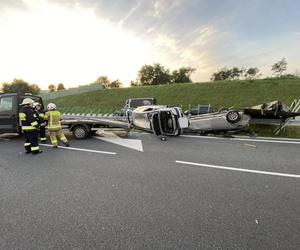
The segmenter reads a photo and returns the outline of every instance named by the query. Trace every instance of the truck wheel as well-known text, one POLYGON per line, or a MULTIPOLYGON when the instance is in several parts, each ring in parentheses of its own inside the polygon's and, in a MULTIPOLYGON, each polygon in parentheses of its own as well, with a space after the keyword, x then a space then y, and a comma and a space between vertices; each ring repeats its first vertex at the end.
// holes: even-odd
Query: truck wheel
POLYGON ((79 125, 75 127, 74 126, 72 133, 73 131, 73 136, 77 139, 84 139, 88 136, 88 132, 86 128, 83 126, 79 125))
POLYGON ((229 111, 226 116, 227 121, 230 123, 238 123, 241 119, 241 118, 240 114, 236 111, 229 111))

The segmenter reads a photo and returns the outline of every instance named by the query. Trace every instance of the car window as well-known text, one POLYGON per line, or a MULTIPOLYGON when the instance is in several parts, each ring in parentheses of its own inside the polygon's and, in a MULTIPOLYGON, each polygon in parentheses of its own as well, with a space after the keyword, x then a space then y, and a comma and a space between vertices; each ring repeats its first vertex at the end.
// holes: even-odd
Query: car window
POLYGON ((140 99, 136 100, 131 100, 130 105, 130 107, 135 108, 139 107, 140 106, 145 106, 154 104, 154 101, 152 100, 143 99, 140 99))
POLYGON ((0 100, 0 112, 9 111, 11 111, 13 107, 13 97, 1 97, 0 100))
POLYGON ((40 99, 36 97, 33 97, 29 96, 31 97, 25 96, 21 96, 19 99, 19 104, 21 104, 25 98, 29 98, 33 100, 35 102, 40 102, 40 99))
POLYGON ((144 112, 149 112, 153 110, 153 108, 148 108, 144 109, 144 112))
POLYGON ((143 105, 151 105, 152 104, 151 101, 147 100, 143 100, 143 105))
POLYGON ((29 98, 33 100, 35 102, 41 103, 42 104, 41 98, 40 97, 30 96, 21 96, 19 99, 19 103, 17 104, 21 104, 25 98, 29 98))

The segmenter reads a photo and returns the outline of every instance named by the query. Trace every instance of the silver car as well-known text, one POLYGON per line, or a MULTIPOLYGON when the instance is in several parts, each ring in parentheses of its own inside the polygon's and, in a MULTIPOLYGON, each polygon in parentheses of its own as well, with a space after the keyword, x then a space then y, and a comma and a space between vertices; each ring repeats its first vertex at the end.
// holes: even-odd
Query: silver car
POLYGON ((189 115, 189 125, 188 130, 194 132, 198 132, 203 133, 212 132, 214 133, 240 130, 249 126, 250 116, 246 115, 242 112, 240 112, 233 110, 221 110, 217 112, 198 115, 189 115))
POLYGON ((181 108, 177 107, 171 107, 160 105, 153 105, 151 106, 144 106, 136 108, 132 113, 131 117, 132 121, 132 125, 136 128, 142 129, 146 131, 152 132, 156 135, 167 136, 176 136, 180 135, 183 129, 188 127, 188 119, 183 114, 181 108))

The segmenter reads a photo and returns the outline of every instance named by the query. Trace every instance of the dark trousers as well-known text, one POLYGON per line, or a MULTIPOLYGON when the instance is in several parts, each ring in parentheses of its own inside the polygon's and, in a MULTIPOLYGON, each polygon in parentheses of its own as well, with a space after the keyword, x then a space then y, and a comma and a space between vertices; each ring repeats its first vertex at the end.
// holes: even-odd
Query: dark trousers
POLYGON ((40 129, 39 134, 41 143, 42 142, 46 142, 47 138, 46 137, 46 131, 45 126, 41 126, 40 129))
POLYGON ((25 139, 24 147, 25 147, 26 152, 38 153, 39 151, 38 138, 39 134, 37 130, 33 131, 24 131, 25 139))

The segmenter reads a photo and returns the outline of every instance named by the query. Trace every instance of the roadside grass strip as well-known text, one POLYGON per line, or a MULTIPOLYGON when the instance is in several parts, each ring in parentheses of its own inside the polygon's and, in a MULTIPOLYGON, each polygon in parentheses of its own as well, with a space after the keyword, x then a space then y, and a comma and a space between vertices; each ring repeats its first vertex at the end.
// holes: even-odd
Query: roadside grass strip
POLYGON ((264 171, 247 169, 237 168, 222 166, 206 164, 197 163, 184 161, 180 161, 176 160, 175 162, 179 164, 197 166, 209 168, 219 169, 233 171, 245 172, 257 174, 269 175, 276 176, 285 177, 296 178, 300 178, 300 175, 284 173, 274 172, 264 171))
MULTIPOLYGON (((68 147, 63 146, 59 146, 58 149, 63 149, 76 151, 89 152, 94 153, 101 154, 116 155, 118 153, 114 152, 104 151, 93 150, 80 148, 68 147)), ((52 145, 46 144, 39 144, 40 146, 49 147, 53 147, 52 145)))

